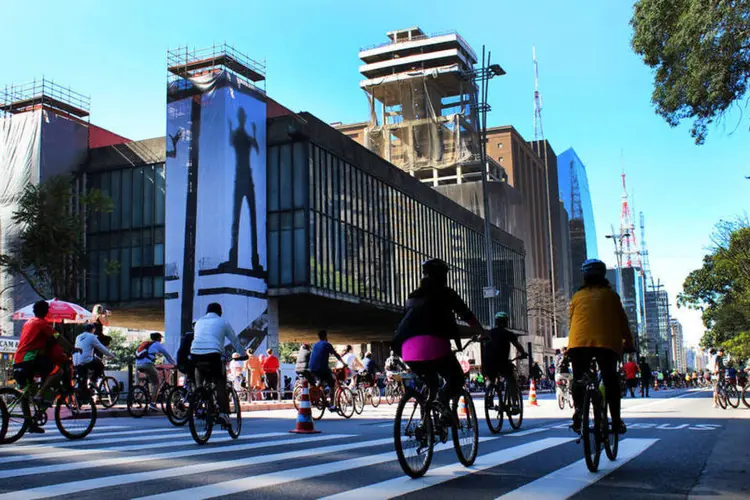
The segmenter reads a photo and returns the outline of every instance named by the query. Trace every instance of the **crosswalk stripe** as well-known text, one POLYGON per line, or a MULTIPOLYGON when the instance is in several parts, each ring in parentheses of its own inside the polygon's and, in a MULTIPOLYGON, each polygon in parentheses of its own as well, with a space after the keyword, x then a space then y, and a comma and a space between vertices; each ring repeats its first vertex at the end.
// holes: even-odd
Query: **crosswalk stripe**
MULTIPOLYGON (((102 437, 131 435, 136 434, 142 434, 166 432, 176 432, 180 430, 179 428, 165 429, 145 429, 129 431, 105 432, 97 432, 103 428, 95 427, 91 433, 89 439, 102 437)), ((45 442, 58 441, 62 443, 71 442, 57 433, 57 434, 38 437, 27 438, 23 437, 15 446, 24 446, 28 443, 40 442, 44 444, 32 446, 46 446, 45 442)), ((128 429, 133 427, 111 427, 113 428, 128 429)), ((7 452, 4 448, 0 449, 0 453, 7 452)))
MULTIPOLYGON (((56 452, 34 454, 13 456, 3 458, 0 465, 4 465, 8 463, 20 462, 30 460, 39 460, 53 458, 67 457, 97 453, 107 453, 131 451, 135 451, 143 449, 145 445, 139 444, 113 448, 89 449, 81 450, 77 449, 71 450, 64 449, 56 452)), ((149 443, 146 447, 148 451, 159 448, 169 448, 184 445, 194 444, 192 436, 187 438, 158 443, 149 443)), ((237 440, 245 440, 284 436, 289 433, 276 432, 268 433, 255 434, 244 436, 240 436, 237 440)), ((211 444, 234 441, 231 437, 227 436, 212 439, 211 444)))
MULTIPOLYGON (((50 465, 12 469, 0 471, 0 479, 40 474, 46 474, 74 470, 86 469, 152 461, 220 453, 226 453, 275 446, 298 444, 306 442, 345 438, 354 436, 343 434, 324 435, 304 437, 277 441, 267 441, 218 447, 204 447, 187 449, 173 452, 139 456, 110 458, 81 462, 66 463, 50 465)), ((1 494, 0 498, 4 498, 1 494)))
MULTIPOLYGON (((81 480, 0 494, 0 500, 24 500, 76 493, 112 486, 117 486, 154 480, 187 476, 236 467, 249 466, 267 463, 280 462, 299 458, 351 450, 353 446, 363 448, 384 445, 392 443, 392 438, 385 438, 376 440, 354 443, 350 441, 344 444, 317 448, 313 448, 275 454, 255 456, 239 459, 209 462, 166 469, 104 477, 86 480, 81 480)), ((304 437, 291 440, 297 443, 318 441, 326 439, 353 437, 349 435, 329 435, 304 437)), ((231 447, 223 447, 210 451, 214 453, 229 449, 231 447)), ((278 440, 277 444, 288 444, 278 440)), ((393 451, 388 456, 393 459, 393 451)), ((138 457, 134 461, 141 461, 138 457)))
POLYGON ((118 443, 135 442, 169 439, 175 437, 175 433, 180 431, 185 432, 184 428, 166 428, 159 431, 152 431, 145 436, 138 432, 139 435, 132 437, 111 437, 103 439, 98 439, 101 435, 88 437, 81 440, 70 441, 66 439, 60 442, 40 444, 27 447, 37 449, 50 448, 69 448, 90 446, 94 445, 118 443))
MULTIPOLYGON (((195 499, 203 499, 245 492, 256 489, 334 473, 369 466, 394 460, 395 456, 393 450, 385 453, 311 466, 248 477, 244 478, 197 487, 157 494, 152 496, 142 497, 137 500, 181 500, 186 498, 195 499)), ((437 452, 453 448, 453 442, 437 444, 433 450, 437 452)), ((493 437, 480 438, 480 442, 498 439, 493 437)), ((365 498, 370 498, 369 490, 365 498)), ((392 437, 386 441, 392 442, 392 437)))
POLYGON ((524 500, 530 498, 546 500, 565 499, 588 487, 641 454, 659 440, 657 439, 635 439, 631 438, 622 441, 619 445, 618 457, 616 461, 610 461, 603 457, 597 473, 592 473, 587 469, 584 458, 566 467, 557 470, 547 475, 510 492, 496 500, 524 500))
POLYGON ((548 428, 534 428, 518 432, 512 432, 504 435, 504 437, 521 437, 538 433, 545 432, 549 430, 548 428))
MULTIPOLYGON (((385 499, 400 496, 461 477, 517 460, 541 451, 573 441, 575 438, 548 438, 478 456, 474 464, 468 468, 459 463, 452 464, 428 471, 427 475, 418 479, 414 479, 404 476, 381 482, 327 497, 326 500, 334 500, 363 498, 374 499, 385 499)), ((191 490, 188 497, 194 497, 191 490)))

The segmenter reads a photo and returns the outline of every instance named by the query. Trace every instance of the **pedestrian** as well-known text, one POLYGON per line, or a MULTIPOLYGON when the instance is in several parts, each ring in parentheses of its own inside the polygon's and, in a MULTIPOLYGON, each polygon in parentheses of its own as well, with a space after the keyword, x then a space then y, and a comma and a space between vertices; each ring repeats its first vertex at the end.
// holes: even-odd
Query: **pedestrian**
MULTIPOLYGON (((637 375, 639 368, 631 356, 626 364, 623 367, 624 372, 625 372, 626 386, 629 390, 632 398, 635 398, 635 394, 634 392, 638 382, 637 375)), ((626 393, 627 396, 627 390, 626 393)))
POLYGON ((652 373, 651 368, 645 358, 642 358, 639 365, 639 371, 641 375, 641 386, 640 393, 641 397, 650 397, 649 393, 652 377, 652 373))
POLYGON ((711 362, 712 379, 714 383, 713 400, 713 407, 718 408, 717 400, 718 402, 718 387, 720 381, 725 374, 725 368, 723 359, 724 357, 724 353, 723 348, 720 347, 717 351, 713 350, 711 352, 713 356, 711 362))
POLYGON ((266 352, 266 356, 262 364, 262 368, 265 375, 267 385, 269 390, 268 399, 273 399, 273 392, 279 392, 279 383, 278 372, 280 365, 278 358, 273 353, 272 349, 269 348, 266 352))
POLYGON ((262 377, 263 373, 261 361, 258 357, 254 355, 252 349, 247 349, 248 358, 245 363, 245 367, 249 374, 249 387, 251 394, 255 394, 256 398, 258 393, 262 392, 265 388, 262 377))

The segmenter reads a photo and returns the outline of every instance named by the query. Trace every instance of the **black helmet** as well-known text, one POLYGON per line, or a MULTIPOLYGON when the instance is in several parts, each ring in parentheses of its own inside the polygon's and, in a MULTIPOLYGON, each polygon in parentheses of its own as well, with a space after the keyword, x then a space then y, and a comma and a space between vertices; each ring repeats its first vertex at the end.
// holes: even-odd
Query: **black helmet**
POLYGON ((445 278, 450 268, 448 264, 441 259, 437 258, 433 258, 425 261, 422 264, 422 271, 423 275, 430 277, 437 278, 445 278))
POLYGON ((494 317, 495 321, 496 324, 504 327, 508 325, 509 323, 509 315, 505 312, 500 311, 502 312, 497 312, 494 317))
POLYGON ((584 275, 605 277, 607 269, 605 264, 601 261, 597 259, 588 259, 583 263, 581 267, 581 271, 584 275))

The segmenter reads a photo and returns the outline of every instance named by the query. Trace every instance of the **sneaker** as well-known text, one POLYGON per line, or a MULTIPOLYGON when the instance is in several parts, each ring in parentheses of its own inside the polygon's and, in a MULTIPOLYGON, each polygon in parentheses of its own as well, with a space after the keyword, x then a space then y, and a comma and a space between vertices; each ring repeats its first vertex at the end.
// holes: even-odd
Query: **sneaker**
POLYGON ((226 426, 230 424, 230 418, 228 414, 226 413, 222 413, 217 416, 217 422, 222 425, 226 426))
POLYGON ((580 413, 576 411, 573 416, 573 421, 570 427, 572 431, 576 433, 577 434, 581 434, 582 420, 580 413))
POLYGON ((147 407, 152 411, 157 411, 158 409, 156 405, 157 404, 152 403, 147 407))
POLYGON ((46 431, 41 427, 37 425, 33 424, 29 427, 27 432, 34 434, 44 434, 46 431))
POLYGON ((626 433, 627 432, 627 428, 624 422, 622 421, 620 421, 618 430, 618 434, 620 434, 621 435, 626 433))

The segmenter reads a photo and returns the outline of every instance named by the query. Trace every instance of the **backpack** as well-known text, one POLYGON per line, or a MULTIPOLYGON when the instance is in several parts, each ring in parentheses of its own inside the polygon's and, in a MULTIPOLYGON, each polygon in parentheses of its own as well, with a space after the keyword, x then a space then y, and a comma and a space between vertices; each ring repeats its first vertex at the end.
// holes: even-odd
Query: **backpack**
POLYGON ((153 345, 154 341, 144 341, 137 347, 136 352, 136 356, 135 356, 137 360, 145 360, 148 356, 149 348, 153 345))

